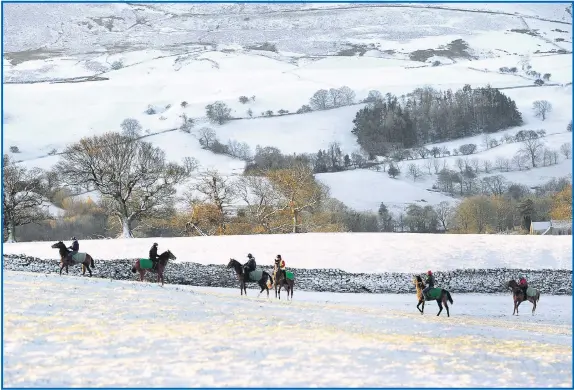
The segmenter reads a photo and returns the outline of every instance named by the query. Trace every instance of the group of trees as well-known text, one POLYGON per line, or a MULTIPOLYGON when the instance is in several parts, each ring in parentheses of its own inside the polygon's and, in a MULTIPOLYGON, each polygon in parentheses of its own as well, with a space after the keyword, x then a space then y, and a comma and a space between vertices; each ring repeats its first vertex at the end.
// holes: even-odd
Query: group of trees
POLYGON ((554 179, 539 187, 533 193, 527 186, 506 182, 502 177, 493 177, 489 182, 485 184, 481 192, 474 196, 465 198, 459 203, 455 205, 448 202, 442 202, 434 206, 422 206, 414 204, 408 205, 404 212, 394 213, 390 212, 385 204, 381 204, 378 213, 379 229, 383 231, 400 232, 433 233, 439 232, 460 233, 525 233, 529 230, 531 221, 546 221, 552 219, 571 220, 572 216, 571 177, 554 179))
POLYGON ((473 89, 468 85, 454 93, 450 90, 443 92, 429 88, 420 88, 401 98, 388 93, 382 98, 371 95, 372 102, 356 114, 352 132, 357 138, 359 145, 370 154, 386 156, 395 148, 409 148, 427 143, 441 142, 476 135, 482 133, 492 133, 509 127, 522 125, 523 121, 514 101, 509 98, 496 89, 490 87, 473 89))

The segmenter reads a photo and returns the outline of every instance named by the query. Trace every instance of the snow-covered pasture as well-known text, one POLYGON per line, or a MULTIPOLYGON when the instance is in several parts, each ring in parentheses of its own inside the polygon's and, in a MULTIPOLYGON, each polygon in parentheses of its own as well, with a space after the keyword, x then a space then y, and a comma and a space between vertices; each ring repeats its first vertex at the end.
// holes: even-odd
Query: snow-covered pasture
MULTIPOLYGON (((23 5, 11 5, 5 16, 19 23, 7 23, 10 51, 26 50, 41 37, 54 37, 54 52, 28 58, 15 52, 2 64, 8 78, 23 80, 52 79, 100 74, 107 80, 69 83, 7 84, 4 88, 3 144, 19 147, 20 153, 7 152, 28 167, 51 168, 60 157, 48 155, 83 137, 119 130, 121 121, 131 117, 141 122, 146 139, 165 150, 169 160, 180 161, 185 157, 196 157, 201 169, 214 168, 225 176, 241 174, 246 162, 202 149, 198 140, 200 127, 211 126, 221 142, 235 141, 248 144, 253 153, 257 145, 278 147, 284 153, 315 153, 337 141, 346 155, 360 150, 352 131, 352 120, 363 104, 316 112, 261 118, 263 112, 285 110, 294 113, 318 90, 348 86, 356 92, 356 102, 366 97, 371 89, 400 96, 424 86, 454 90, 469 84, 475 88, 491 84, 515 100, 525 120, 524 126, 491 135, 496 138, 525 129, 544 129, 548 135, 544 140, 554 150, 572 137, 564 129, 571 118, 572 96, 572 55, 548 53, 561 47, 571 51, 571 25, 564 24, 565 5, 548 4, 480 5, 441 4, 458 10, 441 10, 428 5, 344 5, 350 9, 336 10, 327 5, 236 5, 160 6, 120 5, 55 5, 44 12, 38 4, 32 13, 23 5), (437 49, 458 38, 467 41, 473 60, 431 57, 424 62, 410 60, 409 54, 416 50, 437 49), (216 101, 227 103, 237 119, 220 126, 206 122, 205 106, 216 101), (537 73, 551 73, 550 82, 560 86, 532 87, 534 79, 522 70, 525 56, 537 73), (137 38, 122 28, 130 27, 134 12, 149 16, 147 28, 137 38), (534 100, 548 100, 554 107, 544 122, 535 117, 531 107, 534 100), (207 29, 214 44, 189 44, 192 32, 207 29), (369 50, 362 56, 337 56, 338 50, 353 44, 369 50), (255 37, 259 45, 263 38, 278 45, 277 52, 252 49, 255 37), (190 134, 179 131, 183 114, 198 121, 190 134), (72 21, 54 30, 51 23, 67 14, 72 21), (292 33, 287 42, 276 34, 280 25, 292 33), (143 51, 137 42, 145 35, 151 39, 143 51), (517 74, 501 73, 500 67, 517 67, 517 74), (238 100, 239 96, 256 97, 243 105, 238 100), (185 29, 185 48, 176 44, 185 29), (202 14, 201 23, 186 13, 202 14), (230 31, 239 33, 229 43, 230 31), (148 116, 147 108, 152 107, 157 113, 148 116), (227 35, 215 31, 222 25, 227 35), (257 117, 249 120, 248 109, 257 117), (306 39, 296 38, 304 30, 306 39), (326 26, 334 31, 325 36, 326 26), (430 66, 437 59, 441 66, 430 66), (92 45, 86 54, 85 45, 92 45)), ((391 181, 384 172, 356 171, 317 175, 318 179, 330 187, 332 196, 355 209, 375 211, 383 201, 398 212, 411 202, 433 205, 452 198, 429 190, 436 180, 435 173, 428 173, 427 160, 416 160, 416 164, 427 174, 415 182, 407 177, 408 161, 401 164, 402 174, 391 181)), ((570 161, 562 159, 559 164, 527 171, 501 172, 507 179, 534 186, 553 178, 571 173, 570 161)), ((467 143, 476 143, 480 150, 470 157, 493 163, 499 157, 512 159, 520 145, 507 143, 489 150, 482 150, 482 135, 439 144, 451 150, 467 143)), ((439 160, 452 166, 457 157, 443 157, 439 160)))
POLYGON ((454 294, 449 317, 436 317, 437 304, 427 304, 424 317, 417 312, 415 295, 377 295, 313 293, 297 292, 295 301, 289 302, 255 297, 251 289, 248 297, 240 297, 237 290, 166 285, 162 287, 145 283, 87 279, 6 271, 4 275, 4 385, 22 387, 35 386, 48 387, 93 386, 116 387, 131 386, 190 387, 252 386, 259 387, 349 387, 402 386, 489 387, 572 386, 572 297, 543 297, 534 317, 530 315, 530 304, 522 305, 519 317, 512 317, 511 296, 454 294))
MULTIPOLYGON (((570 236, 475 235, 365 233, 310 233, 304 234, 237 236, 214 236, 183 238, 151 238, 96 240, 81 240, 80 251, 88 253, 97 260, 130 259, 146 257, 149 249, 154 242, 158 242, 160 251, 171 250, 177 257, 178 262, 190 261, 201 264, 226 264, 231 257, 242 260, 251 252, 260 264, 271 264, 277 254, 281 254, 289 267, 313 269, 318 268, 340 269, 347 272, 364 273, 394 272, 409 273, 425 272, 429 269, 437 271, 471 268, 476 269, 499 268, 534 269, 572 269, 572 242, 570 236)), ((5 254, 22 254, 44 259, 59 259, 58 251, 49 247, 54 242, 28 242, 24 243, 5 243, 3 249, 5 254)))

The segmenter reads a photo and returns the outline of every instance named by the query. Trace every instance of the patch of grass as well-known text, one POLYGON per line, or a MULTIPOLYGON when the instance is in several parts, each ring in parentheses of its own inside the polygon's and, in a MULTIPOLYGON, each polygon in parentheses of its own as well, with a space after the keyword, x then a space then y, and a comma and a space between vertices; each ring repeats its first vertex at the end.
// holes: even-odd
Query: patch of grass
POLYGON ((538 29, 531 30, 529 29, 511 29, 510 32, 519 33, 534 36, 539 36, 538 31, 538 29))
POLYGON ((375 48, 372 46, 363 45, 355 44, 346 44, 348 47, 341 50, 336 54, 339 56, 354 56, 358 54, 359 56, 363 56, 366 52, 375 48))
POLYGON ((275 45, 269 42, 264 42, 264 43, 248 46, 247 45, 247 49, 252 50, 266 51, 275 52, 275 53, 278 51, 275 45))
POLYGON ((442 46, 437 49, 431 49, 417 50, 409 54, 409 58, 414 61, 427 62, 425 61, 432 57, 435 56, 445 57, 450 59, 457 58, 471 59, 474 58, 467 50, 469 49, 468 43, 461 39, 458 39, 451 42, 445 46, 442 46))
POLYGON ((114 16, 109 16, 107 17, 89 17, 92 21, 98 25, 107 29, 107 30, 111 32, 114 26, 114 21, 119 20, 123 21, 124 19, 125 18, 114 16))
POLYGON ((557 29, 553 29, 552 31, 562 33, 568 33, 567 31, 556 28, 557 29))
POLYGON ((35 50, 31 50, 16 52, 8 52, 4 54, 4 57, 14 65, 17 65, 24 62, 28 61, 37 60, 43 60, 63 55, 63 51, 57 50, 33 49, 35 50))

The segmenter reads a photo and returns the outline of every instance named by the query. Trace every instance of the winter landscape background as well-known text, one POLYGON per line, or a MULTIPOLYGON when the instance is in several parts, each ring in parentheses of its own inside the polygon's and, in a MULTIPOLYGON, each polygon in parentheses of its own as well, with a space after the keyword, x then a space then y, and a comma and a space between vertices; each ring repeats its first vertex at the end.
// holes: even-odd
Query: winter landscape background
POLYGON ((572 194, 572 20, 570 4, 10 4, 4 6, 3 197, 4 368, 5 386, 505 386, 572 386, 572 194), (279 252, 296 276, 294 301, 259 298, 254 288, 241 298, 234 273, 225 267, 231 256, 243 262, 247 253, 254 253, 259 267, 268 270, 279 252), (166 286, 136 282, 130 268, 155 243, 178 256, 166 269, 166 286), (418 313, 412 277, 433 269, 439 286, 454 294, 449 317, 429 301, 423 317, 418 313), (80 251, 92 254, 96 263, 93 279, 79 277, 79 266, 60 278, 58 253, 49 245, 79 237, 80 251), (511 316, 512 298, 504 283, 522 273, 543 294, 533 317, 530 302, 520 305, 520 316, 511 316), (60 370, 72 360, 91 372, 60 370), (258 368, 259 376, 244 371, 245 363, 258 368))

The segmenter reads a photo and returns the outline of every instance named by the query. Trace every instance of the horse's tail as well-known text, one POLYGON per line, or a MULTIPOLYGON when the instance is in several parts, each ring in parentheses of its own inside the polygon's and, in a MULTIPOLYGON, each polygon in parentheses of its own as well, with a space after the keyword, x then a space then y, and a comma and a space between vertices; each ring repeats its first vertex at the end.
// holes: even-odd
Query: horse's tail
POLYGON ((445 290, 447 297, 448 301, 452 304, 454 303, 451 295, 449 291, 445 290))
POLYGON ((269 274, 266 270, 265 273, 269 278, 271 281, 271 286, 273 286, 275 282, 271 274, 269 274))
POLYGON ((90 259, 91 267, 95 268, 95 263, 93 257, 90 256, 90 259))
POLYGON ((536 301, 538 302, 540 299, 540 291, 537 292, 536 301))
POLYGON ((134 265, 131 270, 131 272, 135 274, 137 272, 136 267, 136 265, 134 265))

